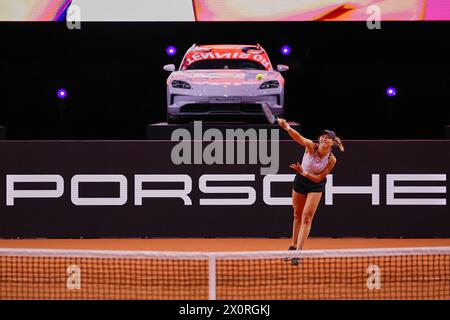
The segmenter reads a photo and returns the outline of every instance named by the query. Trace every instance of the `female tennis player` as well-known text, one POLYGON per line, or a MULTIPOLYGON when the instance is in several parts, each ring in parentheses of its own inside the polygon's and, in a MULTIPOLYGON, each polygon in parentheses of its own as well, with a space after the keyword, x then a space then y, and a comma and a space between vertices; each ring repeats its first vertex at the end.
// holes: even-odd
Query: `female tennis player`
MULTIPOLYGON (((302 250, 305 241, 309 235, 313 218, 325 189, 326 177, 332 170, 336 163, 336 158, 331 151, 334 144, 342 151, 344 151, 344 147, 340 138, 331 130, 323 130, 320 135, 318 144, 309 139, 305 138, 289 126, 285 119, 279 118, 277 120, 280 126, 287 131, 291 138, 305 148, 305 152, 301 164, 298 162, 289 166, 297 172, 293 183, 292 198, 294 213, 292 244, 288 250, 302 250)), ((299 264, 299 259, 295 258, 291 260, 292 264, 299 264)))

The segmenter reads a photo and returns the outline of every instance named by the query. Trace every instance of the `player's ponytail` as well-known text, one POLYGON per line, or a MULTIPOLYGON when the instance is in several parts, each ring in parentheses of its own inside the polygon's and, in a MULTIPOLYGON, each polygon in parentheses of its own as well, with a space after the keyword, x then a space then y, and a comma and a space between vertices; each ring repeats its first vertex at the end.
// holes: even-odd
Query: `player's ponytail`
POLYGON ((334 140, 334 144, 338 146, 339 150, 342 152, 344 152, 344 146, 341 139, 340 138, 336 136, 334 140))

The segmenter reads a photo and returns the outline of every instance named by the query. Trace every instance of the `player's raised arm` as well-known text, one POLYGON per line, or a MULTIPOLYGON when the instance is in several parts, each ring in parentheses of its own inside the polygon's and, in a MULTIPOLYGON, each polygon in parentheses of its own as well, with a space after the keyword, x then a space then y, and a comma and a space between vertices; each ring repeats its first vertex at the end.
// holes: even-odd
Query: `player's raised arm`
POLYGON ((290 127, 286 120, 282 118, 278 118, 277 120, 279 124, 283 129, 287 131, 291 138, 298 143, 303 146, 308 150, 308 153, 314 153, 315 147, 315 145, 313 141, 304 137, 298 132, 294 129, 290 127))

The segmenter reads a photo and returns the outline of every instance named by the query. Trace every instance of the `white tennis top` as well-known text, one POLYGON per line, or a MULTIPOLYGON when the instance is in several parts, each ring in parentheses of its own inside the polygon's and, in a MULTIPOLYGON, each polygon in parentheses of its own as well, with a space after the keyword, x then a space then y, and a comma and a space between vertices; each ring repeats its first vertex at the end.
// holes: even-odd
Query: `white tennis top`
POLYGON ((324 157, 320 157, 318 154, 318 147, 317 147, 314 153, 310 154, 309 154, 306 149, 302 160, 302 168, 307 171, 315 174, 319 174, 324 170, 328 163, 331 152, 331 151, 326 155, 324 157))

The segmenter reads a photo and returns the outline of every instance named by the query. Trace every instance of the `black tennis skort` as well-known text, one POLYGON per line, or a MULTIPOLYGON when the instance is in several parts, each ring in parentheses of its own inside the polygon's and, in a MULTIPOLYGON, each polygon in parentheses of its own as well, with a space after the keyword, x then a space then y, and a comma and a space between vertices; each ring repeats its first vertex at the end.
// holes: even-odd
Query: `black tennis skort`
POLYGON ((293 189, 298 193, 306 194, 312 192, 323 192, 325 191, 325 187, 327 180, 326 178, 323 180, 319 182, 315 182, 310 180, 299 174, 296 174, 293 184, 293 189))

